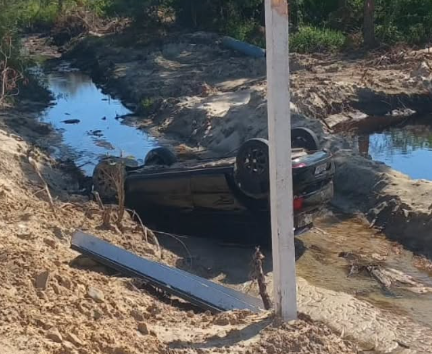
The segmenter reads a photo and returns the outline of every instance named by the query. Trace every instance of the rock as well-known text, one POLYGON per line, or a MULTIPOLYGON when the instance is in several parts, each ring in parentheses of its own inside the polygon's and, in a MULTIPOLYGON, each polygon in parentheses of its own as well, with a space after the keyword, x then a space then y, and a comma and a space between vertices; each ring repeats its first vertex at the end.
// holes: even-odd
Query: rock
POLYGON ((44 241, 45 244, 54 249, 55 249, 57 245, 55 240, 50 238, 45 238, 44 241))
POLYGON ((32 235, 30 231, 28 229, 26 225, 22 224, 18 224, 17 237, 21 238, 22 239, 30 239, 32 235))
POLYGON ((101 303, 104 302, 104 295, 102 291, 98 289, 93 287, 89 287, 87 294, 88 296, 97 302, 101 303))
POLYGON ((36 276, 35 281, 35 286, 37 289, 46 290, 49 280, 50 275, 49 271, 44 271, 36 276))
POLYGON ((74 346, 71 342, 65 341, 62 344, 63 348, 61 349, 63 349, 62 353, 67 354, 73 354, 77 353, 77 352, 74 346))
POLYGON ((324 69, 326 73, 335 73, 340 71, 341 70, 341 66, 336 64, 332 65, 331 65, 325 68, 324 69))
POLYGON ((74 344, 75 346, 80 347, 84 345, 84 343, 74 334, 69 332, 66 336, 66 339, 70 342, 74 344))
POLYGON ((64 234, 64 233, 60 227, 54 226, 53 231, 54 235, 61 240, 64 240, 66 238, 64 234))
POLYGON ((230 324, 230 320, 229 316, 223 313, 216 317, 216 318, 213 323, 216 325, 222 326, 226 326, 230 324))
POLYGON ((37 319, 36 322, 37 326, 44 329, 45 330, 49 330, 52 326, 52 324, 41 319, 37 319))
POLYGON ((161 313, 163 311, 155 304, 153 304, 147 307, 147 311, 152 315, 154 316, 161 313))
POLYGON ((103 317, 103 313, 98 310, 99 309, 94 309, 93 312, 92 316, 94 320, 98 320, 103 317))
POLYGON ((376 253, 374 253, 370 256, 375 260, 380 261, 385 261, 387 257, 376 253))
POLYGON ((51 340, 57 343, 62 343, 63 339, 60 333, 56 327, 48 332, 46 337, 51 340))
POLYGON ((46 295, 43 291, 39 290, 38 290, 36 294, 39 299, 43 300, 47 300, 47 296, 46 295))
POLYGON ((69 290, 71 290, 73 285, 72 286, 72 282, 69 278, 65 277, 59 277, 58 280, 60 285, 69 290))
POLYGON ((138 330, 141 334, 146 335, 150 334, 149 333, 148 327, 147 327, 146 323, 142 322, 141 321, 138 325, 138 330))
POLYGON ((55 294, 60 295, 61 292, 59 286, 57 284, 53 283, 52 284, 51 286, 55 294))
POLYGON ((144 321, 145 319, 145 318, 144 314, 140 311, 136 309, 132 309, 130 313, 131 317, 132 317, 137 321, 144 321))

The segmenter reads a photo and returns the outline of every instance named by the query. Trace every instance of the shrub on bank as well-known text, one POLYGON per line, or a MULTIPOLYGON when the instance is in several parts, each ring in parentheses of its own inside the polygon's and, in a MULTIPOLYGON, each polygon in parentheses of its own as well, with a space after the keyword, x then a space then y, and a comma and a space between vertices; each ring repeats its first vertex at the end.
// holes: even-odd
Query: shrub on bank
POLYGON ((290 38, 290 47, 293 52, 304 53, 331 51, 337 51, 341 50, 345 43, 345 37, 341 32, 328 29, 321 29, 309 26, 299 27, 299 31, 293 34, 290 38))

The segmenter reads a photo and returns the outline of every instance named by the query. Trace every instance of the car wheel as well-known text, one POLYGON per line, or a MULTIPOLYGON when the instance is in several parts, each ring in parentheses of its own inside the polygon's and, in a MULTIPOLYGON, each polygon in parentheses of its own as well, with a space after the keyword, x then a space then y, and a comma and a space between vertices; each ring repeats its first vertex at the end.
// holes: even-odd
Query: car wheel
POLYGON ((309 151, 316 151, 320 149, 320 144, 318 139, 315 133, 311 130, 307 128, 299 127, 301 128, 295 128, 291 130, 291 140, 292 140, 291 144, 292 148, 301 148, 305 149, 309 151))
POLYGON ((270 189, 269 184, 269 150, 268 141, 264 139, 250 139, 241 146, 236 156, 235 173, 235 181, 240 190, 246 195, 255 199, 262 199, 267 198, 270 189))
POLYGON ((93 183, 94 191, 98 193, 100 197, 103 202, 115 202, 117 199, 117 189, 115 185, 114 178, 116 178, 116 174, 120 173, 123 175, 119 176, 124 180, 126 176, 126 167, 129 166, 133 167, 137 164, 134 160, 114 157, 104 158, 104 159, 98 163, 94 170, 93 175, 93 183))
POLYGON ((144 165, 146 166, 155 165, 166 166, 170 166, 177 162, 177 158, 175 154, 170 150, 166 148, 162 147, 158 147, 149 151, 145 158, 144 165))

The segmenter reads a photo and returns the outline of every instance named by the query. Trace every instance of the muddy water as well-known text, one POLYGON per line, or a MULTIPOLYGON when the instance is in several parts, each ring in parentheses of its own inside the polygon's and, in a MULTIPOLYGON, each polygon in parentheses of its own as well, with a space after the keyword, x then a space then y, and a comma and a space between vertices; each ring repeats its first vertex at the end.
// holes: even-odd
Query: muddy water
MULTIPOLYGON (((348 260, 338 256, 342 252, 351 252, 361 256, 367 263, 380 264, 385 268, 393 268, 413 277, 419 283, 432 287, 432 280, 427 273, 414 267, 414 255, 402 249, 398 244, 394 244, 368 227, 365 223, 358 219, 336 214, 331 214, 317 220, 315 229, 299 237, 296 249, 298 259, 296 263, 298 276, 302 277, 312 284, 322 288, 350 294, 362 300, 369 302, 382 309, 407 317, 420 324, 432 327, 432 293, 417 294, 399 287, 393 287, 390 293, 382 289, 374 279, 364 273, 347 277, 350 269, 348 260)), ((218 240, 188 237, 182 237, 182 241, 186 244, 192 258, 192 269, 187 266, 187 270, 242 291, 250 291, 251 258, 254 252, 254 247, 225 245, 218 240)), ((187 255, 183 247, 171 238, 160 235, 158 240, 167 248, 183 257, 187 255)), ((264 270, 270 281, 272 277, 271 251, 265 250, 264 270)), ((258 296, 254 289, 251 294, 258 296)))
POLYGON ((361 153, 365 156, 384 163, 414 179, 423 179, 432 180, 432 116, 424 117, 402 127, 391 128, 382 132, 358 137, 358 147, 361 153))
POLYGON ((360 220, 339 215, 332 215, 318 220, 316 229, 300 238, 308 249, 297 263, 297 273, 315 285, 332 290, 342 291, 373 303, 378 306, 409 317, 417 322, 432 327, 432 293, 418 294, 401 287, 392 287, 390 292, 383 290, 377 282, 367 274, 363 273, 347 276, 351 267, 348 260, 340 256, 340 252, 350 252, 360 256, 368 263, 381 265, 385 268, 390 268, 398 270, 412 277, 418 282, 427 287, 432 287, 432 279, 428 273, 415 267, 415 258, 411 252, 403 250, 401 246, 391 242, 383 236, 378 234, 360 220))
POLYGON ((106 154, 129 156, 133 156, 138 160, 142 160, 150 149, 157 145, 155 139, 136 129, 122 124, 120 116, 131 113, 120 101, 105 94, 92 81, 90 77, 76 70, 71 69, 67 63, 63 63, 42 78, 55 98, 53 105, 43 112, 40 118, 43 122, 51 123, 61 133, 64 143, 69 149, 57 150, 56 156, 62 158, 73 158, 78 166, 81 166, 86 174, 91 174, 99 158, 106 154), (73 124, 67 122, 71 119, 73 124))

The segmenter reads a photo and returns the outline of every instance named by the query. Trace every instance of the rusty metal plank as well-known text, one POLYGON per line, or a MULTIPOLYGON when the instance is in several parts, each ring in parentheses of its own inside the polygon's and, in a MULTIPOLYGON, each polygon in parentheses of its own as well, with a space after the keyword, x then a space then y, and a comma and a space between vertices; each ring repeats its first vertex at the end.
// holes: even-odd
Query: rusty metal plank
POLYGON ((150 284, 178 297, 182 298, 204 309, 214 312, 233 310, 249 310, 255 312, 259 312, 263 307, 261 300, 212 282, 203 278, 199 277, 178 269, 140 257, 126 250, 99 239, 93 236, 77 231, 72 238, 71 248, 104 264, 119 271, 123 274, 141 278, 150 284))

